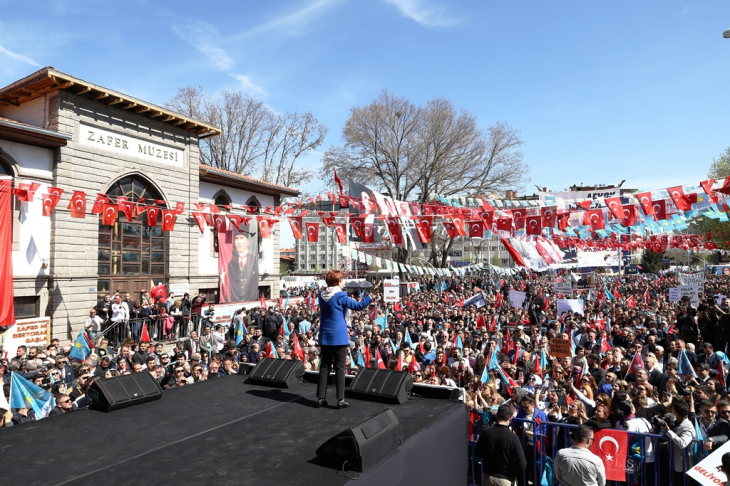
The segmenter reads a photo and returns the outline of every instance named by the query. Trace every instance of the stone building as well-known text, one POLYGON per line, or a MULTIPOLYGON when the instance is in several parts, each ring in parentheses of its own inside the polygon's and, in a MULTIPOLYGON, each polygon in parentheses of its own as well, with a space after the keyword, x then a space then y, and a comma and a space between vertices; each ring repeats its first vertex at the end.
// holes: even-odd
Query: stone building
MULTIPOLYGON (((48 317, 52 337, 72 339, 97 300, 109 292, 131 292, 133 299, 151 288, 151 282, 168 284, 172 290, 207 293, 213 301, 219 290, 215 231, 207 227, 201 232, 190 212, 196 203, 228 205, 231 212, 241 214, 240 205, 262 207, 278 205, 282 197, 296 196, 299 191, 200 164, 199 139, 220 135, 220 130, 148 102, 94 84, 47 67, 0 90, 0 176, 12 176, 16 189, 20 183, 39 183, 33 202, 13 201, 13 282, 17 320, 48 317), (113 201, 122 196, 134 202, 157 200, 161 209, 175 209, 177 203, 185 203, 185 211, 178 215, 173 231, 162 231, 161 226, 148 227, 145 214, 129 222, 120 213, 115 226, 102 226, 100 217, 89 213, 98 193, 107 195, 113 201), (86 218, 73 218, 67 208, 73 191, 84 191, 87 196, 86 218), (51 217, 43 217, 42 196, 50 186, 64 191, 51 217)), ((278 296, 278 254, 279 232, 276 224, 271 238, 262 245, 259 263, 259 290, 267 296, 278 296)))

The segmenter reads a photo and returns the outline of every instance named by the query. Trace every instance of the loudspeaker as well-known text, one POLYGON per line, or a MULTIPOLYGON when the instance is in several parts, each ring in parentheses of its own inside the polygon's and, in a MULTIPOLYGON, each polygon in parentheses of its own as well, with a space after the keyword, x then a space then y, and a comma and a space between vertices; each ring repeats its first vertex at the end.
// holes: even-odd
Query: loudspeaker
POLYGON ((358 371, 349 388, 350 395, 362 399, 402 404, 408 400, 408 392, 413 386, 411 374, 407 372, 365 368, 358 371))
POLYGON ((372 466, 395 450, 399 444, 399 422, 392 410, 388 409, 375 417, 355 427, 346 430, 331 438, 318 448, 316 452, 318 463, 325 466, 340 469, 347 463, 348 469, 362 472, 372 466))
POLYGON ((158 381, 150 374, 146 372, 139 372, 112 378, 104 378, 95 380, 89 389, 88 393, 94 404, 92 408, 105 412, 109 412, 135 405, 159 399, 162 395, 162 388, 158 381))
POLYGON ((265 358, 257 363, 255 367, 249 373, 246 382, 247 383, 284 388, 292 388, 298 384, 298 379, 304 375, 304 367, 302 361, 269 358, 265 358))

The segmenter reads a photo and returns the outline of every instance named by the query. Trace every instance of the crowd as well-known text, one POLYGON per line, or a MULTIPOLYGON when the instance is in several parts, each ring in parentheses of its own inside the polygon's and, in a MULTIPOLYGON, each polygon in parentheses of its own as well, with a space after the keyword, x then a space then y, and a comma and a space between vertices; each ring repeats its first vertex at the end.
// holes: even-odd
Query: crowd
MULTIPOLYGON (((416 279, 420 289, 402 297, 398 303, 384 303, 379 291, 369 309, 348 314, 350 352, 347 358, 348 374, 356 374, 363 366, 409 370, 415 383, 460 387, 467 406, 482 417, 486 426, 494 422, 499 407, 507 402, 513 409, 515 418, 528 421, 512 427, 530 438, 534 432, 530 421, 584 425, 596 432, 607 428, 657 434, 663 437, 655 451, 648 442, 642 449, 643 471, 653 475, 656 468, 668 468, 667 455, 672 454, 676 482, 682 480, 686 468, 722 445, 730 436, 730 404, 725 377, 726 350, 730 337, 730 300, 730 275, 706 275, 697 307, 686 300, 669 302, 669 289, 679 284, 679 275, 673 272, 625 276, 598 275, 593 286, 572 296, 582 299, 583 314, 571 311, 557 315, 557 299, 565 296, 555 293, 554 282, 571 279, 566 273, 540 275, 524 272, 509 277, 478 274, 463 277, 416 279), (551 355, 552 339, 570 340, 570 356, 558 357, 551 355), (524 308, 510 307, 511 290, 526 292, 524 308), (463 306, 470 297, 482 293, 484 306, 463 306)), ((84 363, 69 359, 70 346, 59 346, 57 339, 45 348, 20 348, 16 356, 2 363, 6 397, 12 371, 54 393, 56 406, 50 415, 69 412, 90 405, 85 391, 99 377, 147 371, 156 377, 164 388, 179 387, 238 372, 242 362, 255 363, 267 356, 302 360, 307 370, 319 370, 317 301, 314 293, 288 305, 239 311, 229 326, 211 326, 204 318, 186 340, 178 341, 172 351, 164 352, 162 343, 140 342, 140 330, 133 328, 131 337, 114 349, 102 338, 84 363)), ((179 302, 154 302, 145 295, 136 312, 179 312, 184 316, 203 316, 214 309, 200 296, 185 296, 179 302)), ((124 318, 121 296, 111 297, 86 320, 89 332, 98 332, 109 322, 124 318)), ((2 422, 6 427, 34 419, 32 410, 7 410, 2 422)), ((566 444, 575 442, 575 435, 567 435, 566 444)), ((526 452, 535 445, 528 438, 526 452)))

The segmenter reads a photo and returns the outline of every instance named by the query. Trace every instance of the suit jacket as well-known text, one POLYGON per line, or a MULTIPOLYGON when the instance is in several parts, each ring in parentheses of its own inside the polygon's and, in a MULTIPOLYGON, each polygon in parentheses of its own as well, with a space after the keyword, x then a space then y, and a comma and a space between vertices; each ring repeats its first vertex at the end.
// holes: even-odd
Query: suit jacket
POLYGON ((694 459, 691 446, 689 447, 695 437, 694 426, 690 420, 685 419, 675 427, 674 430, 670 430, 665 434, 670 440, 670 445, 673 451, 674 469, 675 472, 683 472, 694 466, 694 459), (683 458, 684 449, 688 449, 688 464, 684 465, 683 458))
POLYGON ((649 371, 648 381, 654 388, 659 387, 662 381, 663 375, 655 366, 650 373, 649 371))
MULTIPOLYGON (((207 352, 210 356, 210 352, 209 337, 202 335, 204 336, 199 336, 197 340, 200 352, 207 352)), ((212 338, 212 334, 211 332, 211 336, 212 338)))
MULTIPOLYGON (((539 431, 542 435, 547 433, 547 425, 544 424, 548 421, 547 416, 544 411, 539 410, 536 405, 533 414, 533 420, 542 424, 539 427, 539 431)), ((524 426, 524 423, 520 421, 513 421, 512 424, 513 429, 519 438, 521 438, 523 434, 522 430, 524 426)), ((520 407, 516 416, 517 419, 525 419, 527 414, 524 409, 520 407)), ((528 441, 527 437, 525 435, 525 441, 528 441)))

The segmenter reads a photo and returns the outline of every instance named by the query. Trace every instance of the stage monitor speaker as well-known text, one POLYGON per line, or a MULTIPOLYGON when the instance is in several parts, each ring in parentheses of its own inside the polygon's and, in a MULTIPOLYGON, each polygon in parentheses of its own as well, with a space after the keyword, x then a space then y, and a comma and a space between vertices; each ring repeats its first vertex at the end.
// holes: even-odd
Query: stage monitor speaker
POLYGON ((358 371, 349 388, 349 392, 353 397, 369 400, 400 404, 405 403, 408 399, 408 391, 410 391, 413 385, 410 373, 406 372, 365 368, 358 371))
POLYGON ((157 379, 147 372, 138 372, 111 378, 103 378, 95 380, 89 389, 88 393, 94 404, 92 408, 105 412, 109 412, 135 405, 159 399, 162 395, 162 388, 157 379))
POLYGON ((398 448, 399 442, 399 422, 392 410, 388 409, 369 420, 355 427, 346 430, 331 438, 318 448, 316 452, 318 463, 325 466, 340 469, 345 468, 361 472, 366 470, 398 448))
POLYGON ((302 362, 298 360, 290 360, 269 358, 265 358, 257 363, 255 367, 249 372, 248 376, 247 383, 269 386, 284 388, 291 388, 297 385, 299 380, 304 374, 304 367, 302 362))

